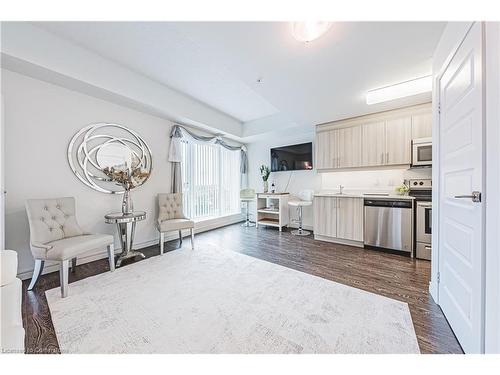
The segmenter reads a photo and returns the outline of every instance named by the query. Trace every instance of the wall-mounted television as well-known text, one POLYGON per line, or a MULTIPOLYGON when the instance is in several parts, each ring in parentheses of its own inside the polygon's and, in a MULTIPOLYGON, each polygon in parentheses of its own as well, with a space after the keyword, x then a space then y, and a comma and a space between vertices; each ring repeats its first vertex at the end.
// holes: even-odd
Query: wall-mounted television
POLYGON ((313 170, 312 142, 306 143, 273 148, 270 150, 271 158, 271 171, 273 172, 299 170, 313 170))

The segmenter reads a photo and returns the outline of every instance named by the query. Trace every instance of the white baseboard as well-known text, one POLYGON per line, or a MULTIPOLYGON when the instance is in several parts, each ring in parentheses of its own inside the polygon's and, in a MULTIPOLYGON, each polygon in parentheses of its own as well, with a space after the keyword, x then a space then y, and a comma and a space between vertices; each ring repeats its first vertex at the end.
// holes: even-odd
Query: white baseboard
POLYGON ((429 292, 434 302, 439 305, 438 292, 438 287, 436 282, 430 281, 429 284, 429 292))
MULTIPOLYGON (((204 232, 243 221, 244 220, 241 214, 237 214, 228 216, 195 222, 195 234, 204 232)), ((97 260, 107 258, 107 254, 105 250, 101 252, 85 256, 78 257, 78 264, 85 264, 97 260)), ((143 249, 159 243, 159 232, 156 237, 152 239, 138 243, 134 243, 134 249, 143 249)), ((45 274, 58 271, 60 265, 56 263, 52 263, 45 266, 42 274, 45 274)), ((18 273, 17 277, 23 280, 29 279, 32 277, 33 269, 18 273)), ((178 239, 178 233, 175 231, 165 236, 165 241, 169 241, 178 239)), ((121 252, 120 246, 115 243, 115 253, 117 254, 121 252)), ((187 230, 182 232, 183 236, 189 236, 189 230, 187 230)))
POLYGON ((349 240, 332 237, 325 236, 321 235, 314 235, 314 239, 317 240, 328 242, 335 243, 352 246, 357 247, 364 248, 364 243, 359 241, 349 240))

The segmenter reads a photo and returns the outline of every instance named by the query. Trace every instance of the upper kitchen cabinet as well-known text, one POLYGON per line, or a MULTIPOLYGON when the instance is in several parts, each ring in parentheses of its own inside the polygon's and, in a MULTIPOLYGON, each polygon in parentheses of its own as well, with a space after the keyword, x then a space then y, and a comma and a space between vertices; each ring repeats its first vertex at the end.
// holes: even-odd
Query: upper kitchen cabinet
POLYGON ((432 115, 431 111, 427 111, 427 112, 419 114, 412 115, 412 139, 427 138, 432 136, 432 115))
POLYGON ((316 169, 329 169, 336 168, 338 163, 338 130, 334 129, 335 130, 329 130, 316 133, 315 153, 316 157, 315 159, 316 169))
POLYGON ((431 103, 419 105, 388 111, 322 124, 316 126, 316 168, 320 173, 340 169, 383 167, 399 165, 403 166, 411 164, 411 147, 412 139, 430 137, 432 130, 432 118, 431 103))
POLYGON ((362 131, 361 126, 355 126, 351 127, 343 128, 338 129, 338 159, 337 168, 349 168, 361 166, 362 152, 362 131))
POLYGON ((385 122, 378 122, 362 125, 362 166, 378 166, 385 163, 386 148, 385 129, 385 122))
POLYGON ((403 117, 386 121, 386 148, 385 165, 392 165, 411 164, 411 117, 403 117))

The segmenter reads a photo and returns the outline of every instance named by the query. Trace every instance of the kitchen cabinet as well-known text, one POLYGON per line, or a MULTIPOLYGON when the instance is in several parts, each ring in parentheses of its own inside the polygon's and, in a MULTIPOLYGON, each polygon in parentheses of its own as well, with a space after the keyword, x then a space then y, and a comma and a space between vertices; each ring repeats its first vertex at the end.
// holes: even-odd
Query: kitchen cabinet
POLYGON ((338 130, 334 129, 334 130, 319 132, 316 135, 315 151, 316 159, 316 169, 331 169, 337 167, 337 153, 338 137, 337 139, 338 130))
POLYGON ((361 166, 378 166, 384 164, 386 148, 385 131, 385 122, 376 122, 362 125, 362 159, 361 166))
POLYGON ((409 115, 408 117, 404 117, 393 119, 386 121, 386 155, 384 164, 389 165, 411 164, 411 118, 409 115))
POLYGON ((361 166, 362 152, 362 130, 361 126, 355 126, 351 127, 343 128, 338 129, 337 137, 338 147, 338 159, 337 168, 349 168, 361 166))
POLYGON ((363 224, 364 202, 363 198, 359 198, 327 196, 315 196, 314 201, 314 238, 320 240, 342 243, 360 247, 363 247, 363 224))
POLYGON ((342 239, 357 241, 363 241, 363 226, 364 222, 363 218, 364 206, 364 200, 361 198, 352 198, 345 197, 341 198, 337 198, 337 232, 336 237, 342 239))
POLYGON ((432 115, 431 111, 426 113, 418 114, 412 116, 412 139, 432 137, 432 115))
POLYGON ((337 217, 336 212, 337 202, 337 198, 333 197, 314 197, 314 235, 324 236, 329 237, 336 237, 337 233, 337 217))
POLYGON ((326 172, 338 169, 381 167, 395 165, 411 165, 411 139, 431 137, 432 132, 432 112, 430 103, 419 105, 352 118, 316 125, 316 169, 320 172, 326 172))

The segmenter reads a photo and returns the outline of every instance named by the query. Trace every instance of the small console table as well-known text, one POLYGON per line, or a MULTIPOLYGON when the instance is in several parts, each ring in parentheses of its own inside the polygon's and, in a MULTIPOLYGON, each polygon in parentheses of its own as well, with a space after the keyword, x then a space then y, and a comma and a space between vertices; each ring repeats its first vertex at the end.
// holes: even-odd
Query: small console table
POLYGON ((288 225, 289 221, 289 212, 288 203, 289 193, 257 193, 256 216, 256 228, 260 225, 278 227, 281 233, 283 227, 288 225))
POLYGON ((146 212, 141 211, 137 211, 130 214, 116 213, 112 213, 105 215, 105 222, 109 224, 117 224, 118 232, 122 247, 122 251, 115 265, 119 267, 123 260, 139 256, 144 259, 145 255, 141 252, 132 249, 133 247, 133 242, 135 231, 136 223, 145 219, 146 217, 146 212))

